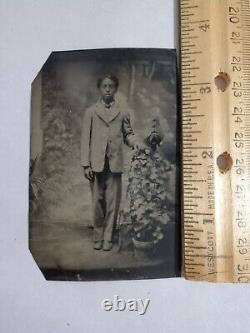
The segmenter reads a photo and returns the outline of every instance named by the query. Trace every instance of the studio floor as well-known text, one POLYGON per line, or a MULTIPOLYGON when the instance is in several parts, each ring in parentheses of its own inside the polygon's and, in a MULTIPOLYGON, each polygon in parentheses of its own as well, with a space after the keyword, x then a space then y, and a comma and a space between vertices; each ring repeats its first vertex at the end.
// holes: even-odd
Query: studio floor
POLYGON ((133 278, 150 277, 155 273, 157 275, 174 275, 176 258, 174 258, 174 254, 168 251, 174 246, 168 246, 174 241, 168 240, 166 248, 166 256, 152 256, 140 258, 132 251, 122 249, 118 244, 118 239, 115 243, 111 251, 93 250, 92 237, 93 229, 78 223, 71 224, 57 221, 48 223, 39 221, 34 221, 30 226, 30 249, 37 264, 44 274, 47 279, 54 279, 59 280, 70 279, 74 280, 95 279, 100 280, 108 278, 114 279, 127 278, 131 278, 131 273, 133 278))

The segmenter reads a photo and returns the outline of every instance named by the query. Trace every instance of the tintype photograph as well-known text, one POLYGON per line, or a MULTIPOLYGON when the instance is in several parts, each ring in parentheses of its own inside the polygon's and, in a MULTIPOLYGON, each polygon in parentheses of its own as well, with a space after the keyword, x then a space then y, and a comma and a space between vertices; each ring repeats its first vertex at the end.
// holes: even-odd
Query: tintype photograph
POLYGON ((93 50, 53 52, 49 57, 32 83, 29 197, 29 248, 38 266, 47 280, 68 280, 72 281, 158 278, 179 276, 180 267, 179 184, 176 67, 176 54, 174 50, 162 49, 97 49, 93 50))

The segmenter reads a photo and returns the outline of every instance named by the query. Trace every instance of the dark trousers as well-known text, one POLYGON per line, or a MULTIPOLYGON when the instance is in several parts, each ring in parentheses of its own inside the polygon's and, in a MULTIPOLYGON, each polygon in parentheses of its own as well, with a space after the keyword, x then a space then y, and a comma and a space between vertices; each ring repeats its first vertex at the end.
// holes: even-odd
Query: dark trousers
POLYGON ((111 173, 108 163, 106 159, 104 170, 101 172, 95 173, 95 177, 94 182, 91 183, 93 205, 94 211, 94 241, 106 241, 111 242, 117 219, 118 215, 121 198, 121 185, 122 173, 111 173))

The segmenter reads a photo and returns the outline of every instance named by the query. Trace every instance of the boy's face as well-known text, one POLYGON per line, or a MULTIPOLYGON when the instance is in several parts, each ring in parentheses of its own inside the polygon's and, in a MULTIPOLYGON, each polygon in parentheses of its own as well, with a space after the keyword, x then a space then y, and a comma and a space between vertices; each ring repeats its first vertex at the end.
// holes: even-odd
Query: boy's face
POLYGON ((99 89, 102 99, 106 102, 104 103, 109 103, 113 101, 116 90, 117 90, 114 82, 108 78, 105 78, 102 82, 99 89))

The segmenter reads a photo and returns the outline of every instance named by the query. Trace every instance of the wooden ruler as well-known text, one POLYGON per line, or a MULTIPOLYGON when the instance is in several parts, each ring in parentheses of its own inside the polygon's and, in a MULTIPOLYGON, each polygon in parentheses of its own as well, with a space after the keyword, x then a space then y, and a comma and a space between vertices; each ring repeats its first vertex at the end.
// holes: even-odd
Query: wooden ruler
POLYGON ((216 282, 250 282, 250 0, 180 0, 180 34, 182 93, 182 130, 183 168, 183 219, 184 223, 183 238, 184 262, 184 274, 187 279, 216 282))

